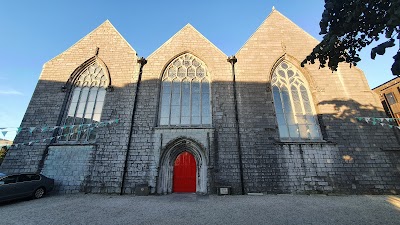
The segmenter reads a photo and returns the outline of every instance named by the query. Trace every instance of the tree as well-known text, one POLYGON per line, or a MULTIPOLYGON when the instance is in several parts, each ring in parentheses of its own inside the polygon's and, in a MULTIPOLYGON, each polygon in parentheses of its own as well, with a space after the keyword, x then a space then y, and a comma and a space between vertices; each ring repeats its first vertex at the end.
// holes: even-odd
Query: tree
MULTIPOLYGON (((340 62, 345 62, 355 66, 360 60, 358 52, 365 47, 373 42, 379 41, 380 38, 384 37, 385 41, 379 44, 371 50, 371 58, 375 60, 376 54, 381 55, 385 54, 385 49, 395 46, 395 39, 400 40, 400 0, 325 0, 325 7, 320 24, 321 29, 320 34, 324 34, 323 39, 304 60, 301 64, 302 68, 307 62, 314 64, 317 58, 322 69, 327 64, 332 71, 336 71, 340 62)), ((393 75, 400 75, 400 48, 393 58, 394 62, 391 69, 393 75)))
POLYGON ((0 166, 1 164, 4 159, 6 155, 8 150, 7 146, 2 146, 0 150, 0 166))

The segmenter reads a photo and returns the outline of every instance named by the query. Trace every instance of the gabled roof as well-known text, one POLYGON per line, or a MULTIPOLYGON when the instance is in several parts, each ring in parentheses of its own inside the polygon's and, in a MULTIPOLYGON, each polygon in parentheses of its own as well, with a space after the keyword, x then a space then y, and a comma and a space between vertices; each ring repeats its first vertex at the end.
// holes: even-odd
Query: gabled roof
POLYGON ((271 28, 272 27, 268 27, 268 23, 273 21, 274 20, 282 21, 283 20, 290 23, 292 25, 302 31, 303 33, 316 41, 316 43, 319 43, 319 41, 315 38, 305 31, 300 27, 277 10, 274 7, 271 12, 256 30, 249 38, 242 47, 238 50, 236 54, 238 54, 248 43, 250 41, 254 38, 253 37, 259 33, 261 29, 267 28, 271 28))
POLYGON ((126 40, 118 31, 112 24, 108 19, 107 20, 103 22, 103 23, 86 35, 71 46, 67 49, 61 53, 51 59, 45 63, 45 64, 55 59, 66 52, 67 52, 78 44, 86 38, 90 36, 95 33, 104 28, 106 29, 110 29, 115 31, 127 45, 128 46, 136 53, 136 52, 133 48, 126 40))
POLYGON ((165 46, 172 42, 177 37, 181 35, 186 32, 191 33, 193 33, 199 36, 199 37, 207 42, 213 46, 218 51, 225 56, 227 55, 223 52, 210 41, 205 37, 196 29, 189 23, 188 23, 180 30, 171 37, 152 53, 148 56, 148 58, 152 57, 155 54, 161 49, 165 46))

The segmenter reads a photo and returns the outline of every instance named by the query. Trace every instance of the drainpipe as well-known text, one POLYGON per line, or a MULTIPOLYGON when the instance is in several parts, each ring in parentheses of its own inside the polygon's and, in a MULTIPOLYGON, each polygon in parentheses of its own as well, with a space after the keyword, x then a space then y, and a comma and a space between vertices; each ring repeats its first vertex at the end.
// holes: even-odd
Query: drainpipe
POLYGON ((229 57, 228 57, 227 61, 232 65, 233 86, 234 98, 235 114, 236 128, 237 140, 236 142, 238 150, 239 162, 240 177, 241 187, 241 194, 244 195, 245 193, 244 183, 243 172, 242 152, 241 146, 240 129, 239 124, 238 107, 237 100, 236 81, 235 70, 235 66, 234 66, 237 61, 237 59, 234 55, 229 57))
POLYGON ((137 100, 139 93, 139 89, 141 82, 142 74, 142 70, 147 61, 144 57, 142 57, 136 61, 138 62, 136 63, 140 63, 140 68, 138 76, 138 82, 137 80, 136 90, 135 94, 136 94, 134 103, 132 111, 131 124, 128 141, 127 147, 123 173, 121 187, 120 191, 120 195, 123 195, 123 192, 128 165, 128 161, 130 148, 132 137, 133 130, 134 118, 137 106, 137 100))

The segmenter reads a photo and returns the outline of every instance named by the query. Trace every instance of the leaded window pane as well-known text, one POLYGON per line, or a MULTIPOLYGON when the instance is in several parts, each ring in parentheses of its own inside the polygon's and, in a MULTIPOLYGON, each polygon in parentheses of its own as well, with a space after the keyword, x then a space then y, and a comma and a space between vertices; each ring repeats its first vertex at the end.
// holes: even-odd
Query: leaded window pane
POLYGON ((278 114, 283 114, 282 102, 281 100, 280 91, 278 87, 274 86, 273 89, 274 103, 277 115, 278 114))
POLYGON ((299 138, 298 125, 290 125, 288 126, 289 130, 289 133, 291 138, 299 138))
POLYGON ((103 102, 105 98, 106 92, 107 91, 103 88, 102 88, 98 90, 97 100, 95 101, 99 101, 103 102))
POLYGON ((73 95, 71 101, 73 103, 74 103, 78 102, 81 89, 80 87, 76 87, 74 90, 73 95))
POLYGON ((182 117, 182 124, 188 125, 189 123, 190 125, 190 82, 189 84, 188 80, 184 80, 182 84, 182 109, 181 113, 182 117))
POLYGON ((93 114, 93 121, 95 122, 99 122, 101 117, 101 114, 100 113, 97 113, 93 114))
POLYGON ((202 113, 203 117, 205 117, 209 115, 210 115, 210 110, 209 97, 209 93, 203 93, 202 96, 202 113))
POLYGON ((289 135, 288 129, 288 126, 282 125, 283 126, 279 125, 278 127, 280 136, 282 138, 287 138, 291 137, 289 135))
POLYGON ((160 116, 159 124, 163 125, 185 126, 196 125, 194 126, 211 124, 210 88, 208 75, 205 65, 201 61, 191 54, 187 53, 177 58, 170 63, 165 71, 162 79, 160 116))
POLYGON ((78 117, 82 118, 83 116, 87 101, 88 96, 89 88, 86 87, 82 89, 78 105, 77 111, 75 116, 78 117))
POLYGON ((102 101, 97 101, 96 104, 94 112, 94 114, 101 114, 104 102, 102 101))
POLYGON ((207 116, 203 116, 202 119, 202 124, 211 124, 211 117, 207 116))
POLYGON ((94 107, 95 103, 96 102, 88 102, 87 104, 87 108, 85 114, 85 119, 89 119, 89 121, 92 117, 94 107))
POLYGON ((320 139, 321 137, 320 132, 315 116, 313 107, 311 103, 311 96, 306 87, 306 83, 300 72, 292 65, 286 62, 282 62, 275 70, 271 79, 273 95, 280 137, 284 139, 289 139, 293 140, 300 139, 320 139))
POLYGON ((68 116, 70 117, 74 117, 77 104, 76 102, 72 102, 70 105, 69 111, 68 112, 68 116))
POLYGON ((309 138, 308 133, 308 127, 304 124, 299 124, 299 131, 301 138, 306 139, 308 139, 309 138))
POLYGON ((168 125, 169 123, 169 117, 161 117, 160 120, 160 125, 168 125))
POLYGON ((320 137, 319 128, 315 123, 314 124, 310 124, 309 126, 309 130, 310 136, 312 139, 318 138, 320 137))
POLYGON ((285 125, 286 125, 286 120, 284 114, 280 113, 278 113, 276 114, 277 118, 278 124, 285 125))
MULTIPOLYGON (((162 95, 161 97, 162 99, 160 119, 160 125, 168 125, 169 123, 170 112, 171 96, 171 85, 172 85, 170 81, 166 81, 162 83, 162 95)), ((172 69, 168 70, 171 71, 171 70, 172 69)))

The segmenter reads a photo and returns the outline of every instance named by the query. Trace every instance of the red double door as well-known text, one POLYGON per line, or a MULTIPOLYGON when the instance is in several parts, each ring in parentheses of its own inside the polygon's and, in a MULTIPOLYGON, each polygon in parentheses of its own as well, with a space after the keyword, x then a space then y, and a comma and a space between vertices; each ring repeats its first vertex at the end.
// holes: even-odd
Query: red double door
POLYGON ((181 152, 183 153, 179 154, 174 163, 173 186, 173 192, 196 192, 196 162, 194 157, 191 153, 187 152, 181 152))

